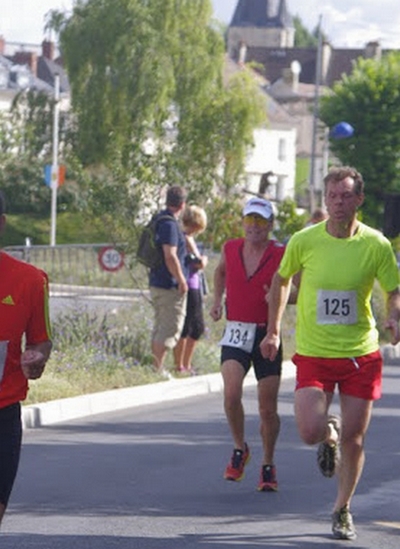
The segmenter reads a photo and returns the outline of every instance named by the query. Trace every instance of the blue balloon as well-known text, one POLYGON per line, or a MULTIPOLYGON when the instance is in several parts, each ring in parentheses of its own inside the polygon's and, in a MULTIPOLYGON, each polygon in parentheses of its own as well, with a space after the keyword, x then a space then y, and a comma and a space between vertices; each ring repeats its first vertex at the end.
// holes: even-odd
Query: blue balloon
POLYGON ((354 128, 348 123, 343 121, 338 123, 332 128, 330 132, 330 136, 334 139, 343 139, 347 138, 352 137, 354 133, 354 128))

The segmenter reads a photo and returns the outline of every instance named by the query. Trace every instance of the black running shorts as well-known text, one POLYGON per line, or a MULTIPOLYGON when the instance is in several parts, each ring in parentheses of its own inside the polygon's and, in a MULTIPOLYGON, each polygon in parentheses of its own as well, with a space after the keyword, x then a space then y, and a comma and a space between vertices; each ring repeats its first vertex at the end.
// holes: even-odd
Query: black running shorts
POLYGON ((221 351, 221 364, 228 360, 234 360, 240 363, 243 367, 246 373, 250 370, 251 364, 253 364, 255 375, 257 380, 260 380, 266 377, 274 375, 281 375, 282 365, 282 346, 279 347, 278 353, 273 362, 263 357, 260 350, 260 344, 266 333, 266 327, 257 327, 255 339, 252 351, 249 353, 234 347, 222 346, 221 351))
POLYGON ((21 408, 20 403, 17 403, 0 409, 0 503, 6 507, 10 496, 18 469, 22 438, 21 408))

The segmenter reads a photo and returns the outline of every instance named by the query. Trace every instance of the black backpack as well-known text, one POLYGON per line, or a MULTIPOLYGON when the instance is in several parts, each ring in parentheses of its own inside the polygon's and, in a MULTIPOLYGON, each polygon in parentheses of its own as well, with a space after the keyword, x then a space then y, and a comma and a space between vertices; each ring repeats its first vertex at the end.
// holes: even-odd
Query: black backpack
POLYGON ((138 245, 136 255, 138 261, 148 268, 153 269, 158 267, 162 264, 163 258, 163 253, 161 245, 157 244, 156 239, 156 230, 158 222, 164 219, 175 219, 169 215, 161 215, 155 214, 143 229, 139 237, 138 245))

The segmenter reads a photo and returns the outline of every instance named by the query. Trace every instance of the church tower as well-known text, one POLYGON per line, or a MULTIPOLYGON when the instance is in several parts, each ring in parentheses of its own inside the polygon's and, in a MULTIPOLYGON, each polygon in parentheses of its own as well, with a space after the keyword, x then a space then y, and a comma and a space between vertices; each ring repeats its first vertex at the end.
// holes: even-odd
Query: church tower
POLYGON ((285 0, 238 0, 238 1, 228 32, 227 42, 229 56, 234 59, 239 60, 244 60, 245 55, 243 50, 247 47, 258 48, 292 48, 294 44, 294 36, 295 32, 293 20, 287 9, 285 0))

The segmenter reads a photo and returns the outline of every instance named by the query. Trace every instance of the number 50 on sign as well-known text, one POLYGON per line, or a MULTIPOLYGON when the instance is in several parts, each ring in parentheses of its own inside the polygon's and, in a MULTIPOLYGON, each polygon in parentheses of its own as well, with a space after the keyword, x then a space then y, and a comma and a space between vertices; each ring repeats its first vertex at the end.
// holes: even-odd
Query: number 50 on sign
POLYGON ((98 260, 100 265, 102 269, 108 271, 113 272, 117 271, 123 267, 124 261, 124 254, 112 246, 101 248, 98 256, 98 260))

